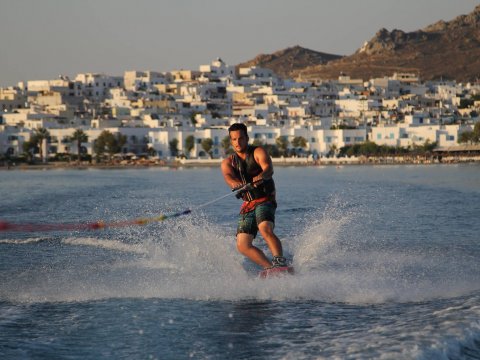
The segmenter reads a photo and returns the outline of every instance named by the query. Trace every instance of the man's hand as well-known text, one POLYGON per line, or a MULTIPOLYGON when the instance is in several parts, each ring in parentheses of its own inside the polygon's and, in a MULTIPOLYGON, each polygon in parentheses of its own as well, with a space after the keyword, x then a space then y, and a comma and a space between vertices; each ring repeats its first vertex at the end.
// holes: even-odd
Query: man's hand
POLYGON ((235 196, 237 199, 241 199, 245 193, 247 191, 252 189, 250 188, 252 188, 250 184, 244 184, 246 185, 240 184, 232 189, 232 191, 237 192, 235 195, 235 196))
POLYGON ((264 180, 260 180, 260 182, 254 182, 246 184, 245 185, 241 184, 237 186, 232 189, 233 192, 237 191, 236 198, 238 199, 242 198, 245 193, 246 192, 252 190, 256 187, 256 185, 262 182, 264 180))
POLYGON ((235 186, 232 188, 232 192, 233 192, 240 190, 242 187, 247 186, 241 183, 239 183, 239 184, 235 186))

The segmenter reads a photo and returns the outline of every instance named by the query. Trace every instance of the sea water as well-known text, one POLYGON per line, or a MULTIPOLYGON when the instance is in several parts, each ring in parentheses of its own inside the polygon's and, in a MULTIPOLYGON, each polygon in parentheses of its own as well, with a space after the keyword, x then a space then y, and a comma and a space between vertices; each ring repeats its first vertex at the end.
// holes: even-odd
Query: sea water
MULTIPOLYGON (((480 165, 413 166, 288 167, 274 169, 278 195, 276 231, 281 238, 287 257, 293 261, 296 275, 265 280, 257 278, 258 268, 238 254, 235 247, 236 217, 240 203, 233 195, 203 208, 198 207, 229 193, 218 168, 171 169, 0 171, 0 220, 20 224, 82 224, 99 221, 118 222, 196 209, 191 214, 141 226, 119 227, 95 231, 0 232, 0 359, 8 359, 372 359, 480 359, 480 165)), ((260 236, 254 243, 266 250, 260 236)))

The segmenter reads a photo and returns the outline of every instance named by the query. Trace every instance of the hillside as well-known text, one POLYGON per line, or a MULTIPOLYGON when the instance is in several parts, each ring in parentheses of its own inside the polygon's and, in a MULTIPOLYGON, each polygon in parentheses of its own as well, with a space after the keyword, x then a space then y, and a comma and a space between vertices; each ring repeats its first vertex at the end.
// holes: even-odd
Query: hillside
POLYGON ((273 70, 278 75, 282 77, 289 77, 297 71, 315 65, 325 64, 330 61, 342 58, 340 55, 329 54, 315 51, 298 46, 294 46, 271 54, 262 54, 257 56, 253 59, 237 65, 237 68, 255 66, 267 68, 273 70))
POLYGON ((450 21, 439 21, 422 29, 408 33, 397 29, 390 31, 386 29, 380 29, 371 40, 367 42, 353 54, 348 56, 330 55, 305 49, 298 46, 277 52, 271 55, 261 55, 242 65, 256 65, 272 69, 280 76, 297 78, 303 80, 326 79, 336 79, 342 72, 354 78, 368 79, 374 77, 390 76, 395 72, 411 72, 417 74, 422 80, 445 79, 454 79, 460 82, 477 80, 480 76, 480 4, 469 15, 461 15, 450 21))
POLYGON ((327 78, 337 78, 341 71, 355 78, 366 78, 388 76, 395 72, 414 72, 423 80, 442 79, 455 79, 459 81, 474 81, 480 76, 480 6, 477 6, 472 13, 460 16, 449 22, 441 21, 426 27, 422 30, 406 33, 400 30, 394 30, 390 32, 385 29, 378 31, 375 36, 354 54, 324 65, 311 66, 298 71, 293 76, 310 79, 327 78))

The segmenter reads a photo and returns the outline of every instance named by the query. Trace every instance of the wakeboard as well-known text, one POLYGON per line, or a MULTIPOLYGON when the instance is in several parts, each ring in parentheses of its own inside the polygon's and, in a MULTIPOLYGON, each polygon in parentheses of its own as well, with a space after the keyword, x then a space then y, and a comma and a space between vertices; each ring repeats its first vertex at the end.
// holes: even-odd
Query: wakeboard
POLYGON ((286 275, 293 275, 294 273, 294 268, 290 266, 285 266, 283 267, 276 267, 262 270, 259 274, 259 277, 263 279, 268 278, 278 277, 286 275))

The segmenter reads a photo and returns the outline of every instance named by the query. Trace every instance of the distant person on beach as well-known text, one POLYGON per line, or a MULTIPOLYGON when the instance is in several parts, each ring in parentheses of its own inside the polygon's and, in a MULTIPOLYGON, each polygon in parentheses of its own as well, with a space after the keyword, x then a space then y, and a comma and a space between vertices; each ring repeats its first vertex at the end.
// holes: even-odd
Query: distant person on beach
POLYGON ((236 240, 239 252, 265 269, 288 266, 283 254, 282 245, 279 239, 274 233, 275 213, 277 205, 275 195, 275 186, 272 176, 274 171, 271 158, 262 147, 248 145, 247 127, 240 123, 235 123, 228 128, 230 140, 234 153, 224 160, 221 165, 221 169, 225 181, 232 190, 238 189, 250 184, 247 188, 239 193, 244 201, 241 207, 238 222, 236 240), (263 251, 252 244, 259 230, 273 256, 271 262, 266 256, 263 251))

